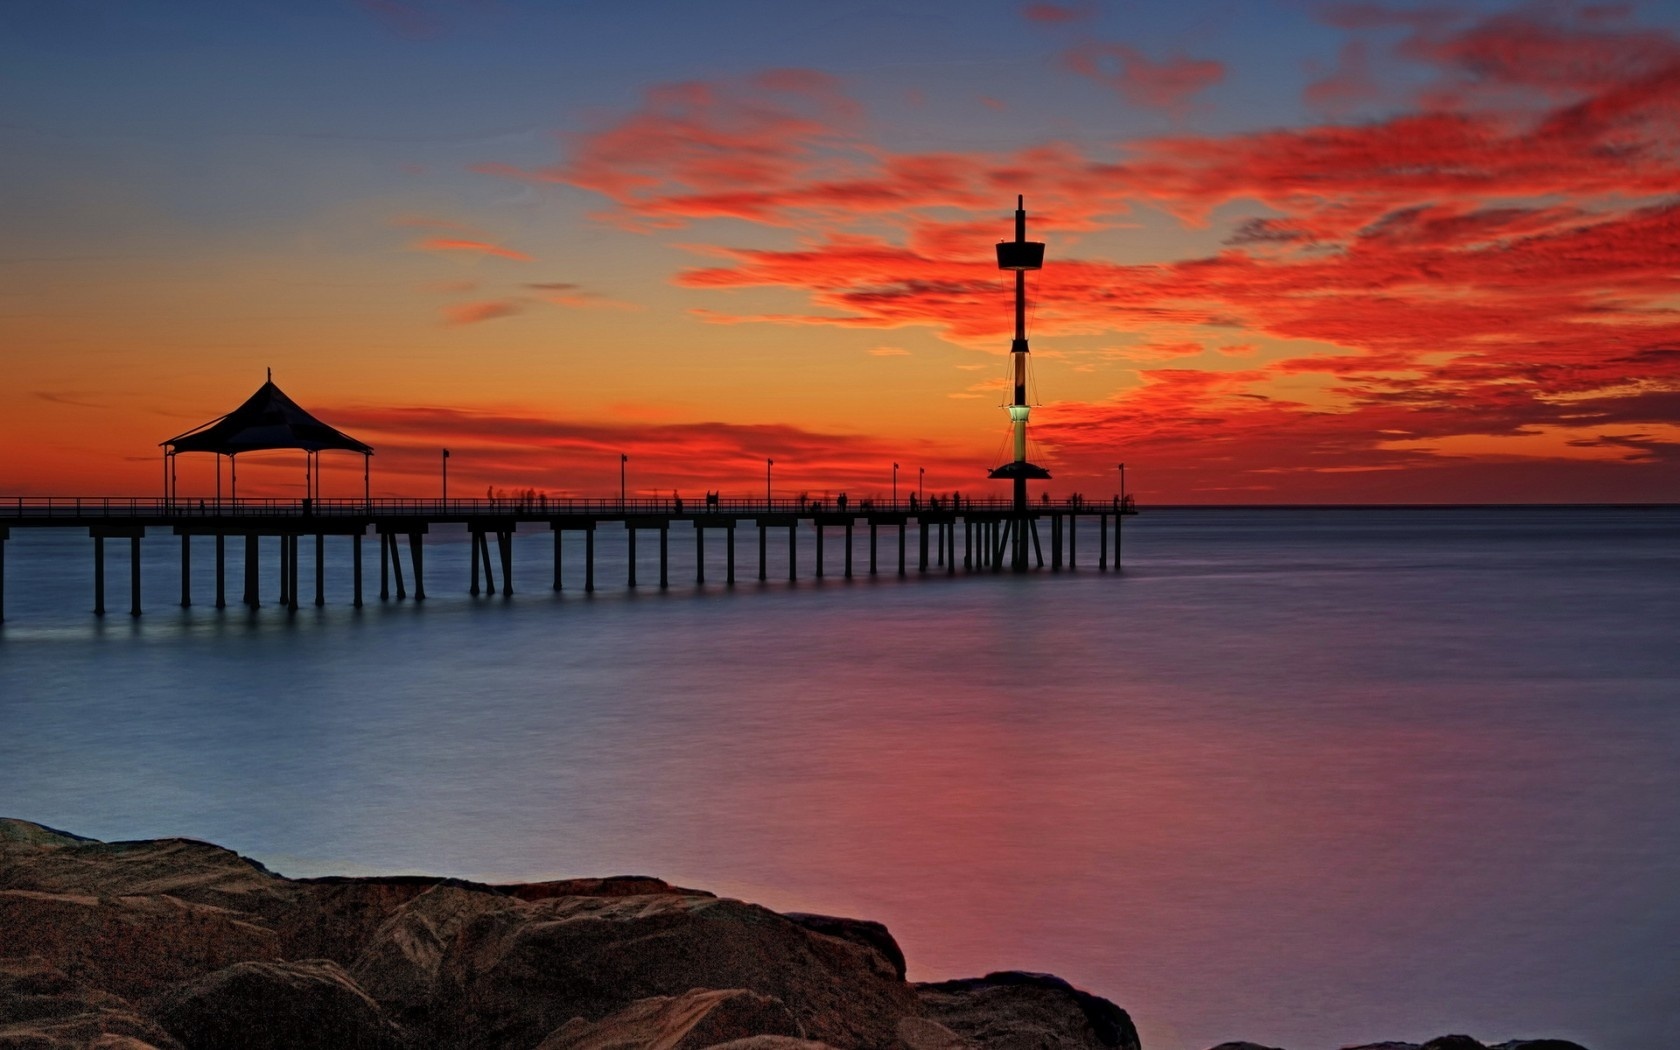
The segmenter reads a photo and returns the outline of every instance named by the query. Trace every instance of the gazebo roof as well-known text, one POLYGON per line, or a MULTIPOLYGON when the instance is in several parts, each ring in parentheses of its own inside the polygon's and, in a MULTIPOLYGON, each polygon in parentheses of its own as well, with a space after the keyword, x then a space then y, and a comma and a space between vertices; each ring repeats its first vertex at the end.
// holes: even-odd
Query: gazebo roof
POLYGON ((369 455, 373 454, 372 447, 320 421, 290 398, 274 384, 270 375, 269 379, 246 401, 228 414, 160 443, 175 452, 208 452, 232 456, 245 452, 275 449, 297 449, 315 452, 326 450, 344 450, 369 455))

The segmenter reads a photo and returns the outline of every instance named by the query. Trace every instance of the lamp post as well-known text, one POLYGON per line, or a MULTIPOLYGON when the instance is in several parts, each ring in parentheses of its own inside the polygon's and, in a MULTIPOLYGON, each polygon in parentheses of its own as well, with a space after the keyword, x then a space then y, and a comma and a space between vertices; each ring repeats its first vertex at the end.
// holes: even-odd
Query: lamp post
POLYGON ((766 513, 771 509, 772 497, 772 469, 774 462, 773 458, 766 458, 766 513))
POLYGON ((447 511, 447 502, 448 462, 450 455, 450 451, 446 448, 441 450, 442 486, 442 499, 443 509, 447 511))
POLYGON ((894 462, 892 465, 893 472, 892 477, 893 509, 896 510, 898 506, 897 493, 897 474, 900 467, 900 463, 894 462))
POLYGON ((626 466, 628 459, 627 454, 621 453, 621 513, 625 512, 627 508, 626 487, 626 466))
POLYGON ((1125 510, 1126 499, 1125 465, 1123 462, 1118 464, 1118 468, 1120 477, 1120 501, 1122 510, 1125 510))
POLYGON ((925 502, 924 486, 925 476, 925 467, 918 467, 918 502, 925 502))

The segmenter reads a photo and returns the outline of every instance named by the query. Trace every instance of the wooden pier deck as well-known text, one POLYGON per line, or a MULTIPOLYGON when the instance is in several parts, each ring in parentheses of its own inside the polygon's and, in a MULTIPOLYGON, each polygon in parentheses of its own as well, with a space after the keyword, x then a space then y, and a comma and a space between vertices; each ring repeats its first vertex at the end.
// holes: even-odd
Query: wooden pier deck
POLYGON ((756 528, 758 580, 766 580, 771 530, 786 530, 788 579, 799 578, 799 533, 805 528, 813 541, 812 574, 821 578, 826 571, 825 540, 834 531, 844 538, 844 576, 854 575, 854 530, 869 530, 867 574, 881 573, 880 533, 885 528, 897 551, 888 550, 887 569, 905 577, 910 571, 909 537, 916 533, 915 572, 958 572, 958 532, 962 538, 961 569, 965 572, 1002 572, 1012 565, 1013 544, 1025 545, 1036 567, 1054 570, 1077 567, 1077 519, 1094 519, 1099 528, 1098 570, 1120 569, 1121 521, 1136 510, 1130 501, 1093 502, 1079 499, 1039 502, 1021 519, 1008 500, 908 500, 891 507, 864 500, 629 499, 305 500, 250 499, 228 500, 61 497, 18 497, 0 501, 0 621, 5 609, 5 547, 13 529, 86 529, 92 543, 94 615, 105 614, 105 541, 130 541, 130 614, 141 615, 141 544, 151 530, 167 529, 180 539, 181 606, 191 606, 193 538, 213 538, 214 606, 228 605, 228 540, 241 540, 239 602, 256 607, 260 590, 259 539, 276 539, 279 553, 279 603, 298 609, 302 539, 314 537, 313 605, 324 605, 325 547, 328 537, 346 537, 352 545, 352 604, 364 604, 363 537, 379 538, 380 600, 401 599, 425 599, 424 537, 434 525, 463 525, 472 543, 469 594, 512 593, 514 534, 524 527, 549 529, 553 535, 553 589, 564 586, 562 537, 570 531, 584 534, 583 590, 596 590, 595 535, 602 525, 623 530, 628 551, 626 586, 637 587, 637 537, 655 532, 659 550, 659 587, 669 587, 669 552, 673 528, 689 531, 695 546, 696 584, 705 583, 707 533, 720 531, 727 555, 724 583, 736 583, 737 528, 756 528))

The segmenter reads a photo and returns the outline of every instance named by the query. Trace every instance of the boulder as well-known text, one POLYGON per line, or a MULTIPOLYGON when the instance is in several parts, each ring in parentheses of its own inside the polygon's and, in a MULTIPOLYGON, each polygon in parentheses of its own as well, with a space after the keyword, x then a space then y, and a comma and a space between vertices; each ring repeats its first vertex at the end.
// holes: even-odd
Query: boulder
POLYGON ((257 962, 240 963, 175 988, 146 1005, 149 1013, 189 1050, 402 1050, 408 1044, 400 1028, 382 1016, 379 1006, 337 964, 325 959, 275 963, 257 962))
POLYGON ((563 897, 523 904, 519 911, 495 911, 469 921, 444 956, 440 984, 455 1027, 469 1048, 525 1050, 574 1016, 595 1021, 651 996, 678 996, 696 987, 744 989, 781 1000, 810 1037, 841 1047, 892 1047, 897 1019, 920 1011, 908 985, 882 975, 879 954, 873 949, 811 931, 765 908, 729 899, 663 894, 619 897, 563 897))
POLYGON ((873 950, 881 956, 892 976, 900 981, 906 977, 906 961, 902 950, 885 925, 880 922, 790 911, 785 917, 806 928, 825 935, 838 937, 873 950))
POLYGON ((804 1033, 785 1005, 776 999, 743 989, 695 989, 681 995, 644 998, 597 1022, 577 1017, 558 1028, 539 1044, 538 1050, 695 1050, 755 1036, 803 1037, 804 1033))
POLYGON ((730 1040, 726 1043, 716 1043, 705 1050, 836 1050, 827 1043, 814 1043, 806 1038, 794 1038, 789 1035, 753 1035, 753 1037, 730 1040))
POLYGON ((814 1043, 806 1038, 794 1038, 789 1035, 753 1035, 753 1037, 741 1038, 724 1043, 715 1043, 705 1050, 836 1050, 827 1043, 814 1043))
POLYGON ((916 985, 923 1016, 939 1022, 964 1038, 989 1050, 1049 1050, 1055 1048, 1114 1048, 1118 1050, 1139 1050, 1139 1036, 1127 1012, 1107 1000, 1075 989, 1067 982, 1052 975, 1007 971, 974 978, 916 985))
POLYGON ((1565 1040, 1546 1039, 1530 1040, 1513 1040, 1498 1044, 1485 1045, 1470 1036, 1459 1034, 1451 1034, 1434 1038, 1423 1044, 1390 1041, 1343 1048, 1346 1050, 1586 1050, 1581 1045, 1565 1040))
POLYGON ((12 944, 25 945, 76 980, 128 999, 143 997, 175 982, 193 978, 243 960, 270 959, 278 956, 279 943, 274 931, 247 921, 242 913, 208 905, 191 903, 168 896, 130 896, 108 897, 11 889, 0 891, 0 926, 12 944))
POLYGON ((466 923, 484 914, 520 908, 519 902, 495 893, 476 891, 441 882, 409 900, 390 913, 379 926, 362 939, 356 955, 346 963, 353 978, 397 1020, 406 1025, 428 1029, 436 1022, 435 1007, 439 992, 439 975, 443 956, 466 923))
POLYGON ((45 1050, 78 1047, 179 1050, 179 1044, 160 1027, 139 1014, 123 999, 78 982, 39 956, 0 957, 0 1047, 45 1050))
POLYGON ((184 901, 271 916, 288 907, 298 894, 296 885, 233 851, 199 841, 179 838, 109 843, 83 839, 32 824, 41 831, 32 834, 18 827, 28 822, 10 821, 8 837, 0 837, 0 889, 21 889, 101 897, 171 896, 184 901))
POLYGON ((1212 1050, 1281 1050, 1283 1049, 1245 1041, 1232 1041, 1222 1043, 1209 1049, 1212 1050))
POLYGON ((647 876, 610 876, 606 877, 580 878, 498 886, 500 891, 523 900, 533 901, 565 896, 596 896, 607 897, 669 894, 680 896, 716 896, 706 891, 676 887, 659 879, 647 876))
POLYGON ((89 838, 39 824, 14 818, 0 818, 0 844, 59 846, 95 841, 89 838))

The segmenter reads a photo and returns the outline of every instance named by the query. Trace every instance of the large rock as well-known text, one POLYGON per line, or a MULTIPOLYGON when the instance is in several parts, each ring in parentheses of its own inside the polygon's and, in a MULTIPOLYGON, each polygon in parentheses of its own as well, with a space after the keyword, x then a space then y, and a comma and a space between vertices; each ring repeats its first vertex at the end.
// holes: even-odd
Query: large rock
POLYGON ((170 896, 184 901, 271 916, 289 907, 299 893, 295 883, 234 852, 211 844, 183 838, 109 843, 80 838, 21 821, 6 820, 0 836, 0 889, 21 889, 101 897, 170 896))
POLYGON ((149 1005, 150 1014, 189 1050, 403 1050, 407 1043, 400 1029, 383 1017, 377 1004, 336 964, 326 959, 273 963, 241 963, 178 987, 149 1005))
POLYGON ((1401 1042, 1385 1042, 1344 1048, 1344 1050, 1587 1050, 1578 1044, 1566 1040, 1544 1039, 1529 1040, 1525 1039, 1513 1040, 1497 1044, 1484 1044, 1467 1035, 1451 1034, 1434 1038, 1423 1045, 1401 1042))
POLYGON ((443 956, 466 923, 484 914, 520 908, 519 902, 492 892, 479 892, 448 884, 438 884, 410 899, 385 916, 384 921, 361 941, 357 953, 346 964, 356 981, 401 1023, 428 1030, 438 1022, 435 1013, 439 990, 439 976, 443 956))
POLYGON ((906 960, 900 947, 885 925, 879 922, 800 912, 784 913, 785 917, 806 928, 825 935, 838 937, 871 949, 881 957, 891 975, 900 981, 906 977, 906 960))
POLYGON ((989 1050, 1042 1050, 1046 1047, 1140 1049, 1137 1031, 1127 1012, 1107 1000, 1076 989, 1052 975, 1007 971, 974 978, 916 985, 925 1016, 944 1025, 966 1039, 989 1050))
POLYGON ((645 998, 597 1022, 575 1017, 539 1043, 538 1050, 699 1050, 719 1044, 759 1036, 803 1037, 799 1023, 780 1000, 742 989, 695 989, 678 996, 645 998))
POLYGON ((596 1021, 647 997, 680 995, 696 987, 745 989, 781 1000, 810 1037, 843 1048, 882 1048, 894 1046, 898 1018, 919 1011, 915 996, 905 983, 882 976, 878 952, 842 939, 814 933, 767 909, 726 898, 663 895, 607 898, 562 897, 525 904, 519 912, 499 911, 478 917, 466 925, 443 960, 443 986, 459 1031, 468 1047, 524 1050, 573 1017, 596 1021))
POLYGON ((0 957, 0 1047, 40 1050, 98 1047, 108 1050, 180 1050, 179 1044, 160 1027, 135 1011, 128 1003, 118 997, 78 982, 39 956, 0 957))
POLYGON ((0 928, 11 943, 27 947, 78 981, 131 1000, 243 960, 277 958, 279 942, 273 930, 247 921, 241 913, 166 896, 103 897, 24 890, 0 890, 0 928))

